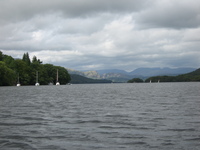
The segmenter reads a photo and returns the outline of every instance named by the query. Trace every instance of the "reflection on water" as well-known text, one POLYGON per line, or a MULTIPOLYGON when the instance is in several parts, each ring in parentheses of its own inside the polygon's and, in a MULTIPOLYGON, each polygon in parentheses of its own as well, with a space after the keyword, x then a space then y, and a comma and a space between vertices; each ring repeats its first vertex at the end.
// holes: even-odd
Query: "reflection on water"
POLYGON ((37 87, 33 86, 21 87, 0 87, 0 149, 5 150, 19 150, 24 149, 29 150, 35 150, 46 149, 50 150, 79 149, 83 150, 104 149, 111 149, 115 150, 120 149, 184 149, 186 150, 191 149, 195 150, 199 149, 200 145, 200 83, 155 83, 151 84, 145 83, 140 84, 94 84, 78 85, 56 86, 41 86, 37 87))

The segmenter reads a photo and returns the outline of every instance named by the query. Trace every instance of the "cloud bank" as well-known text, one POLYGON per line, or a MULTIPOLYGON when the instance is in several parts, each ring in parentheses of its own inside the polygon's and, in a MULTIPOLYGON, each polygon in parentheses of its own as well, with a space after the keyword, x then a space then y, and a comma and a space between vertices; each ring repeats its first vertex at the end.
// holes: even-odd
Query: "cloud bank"
POLYGON ((117 69, 132 70, 139 67, 194 67, 198 68, 200 63, 200 1, 192 0, 134 0, 96 0, 73 0, 41 0, 43 1, 36 0, 32 1, 22 0, 2 0, 0 3, 0 50, 7 54, 17 58, 22 57, 24 52, 28 52, 31 57, 35 55, 45 63, 49 63, 79 70, 91 70, 116 68, 117 69))

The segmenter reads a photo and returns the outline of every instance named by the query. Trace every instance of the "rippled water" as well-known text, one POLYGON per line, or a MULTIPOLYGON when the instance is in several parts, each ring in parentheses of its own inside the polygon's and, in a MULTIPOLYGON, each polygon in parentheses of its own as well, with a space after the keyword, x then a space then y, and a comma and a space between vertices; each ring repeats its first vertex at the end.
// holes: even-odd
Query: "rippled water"
POLYGON ((70 150, 90 150, 99 149, 103 150, 134 149, 157 149, 196 150, 200 148, 200 83, 143 83, 141 84, 97 84, 54 86, 41 86, 37 87, 33 86, 11 87, 0 87, 0 149, 5 150, 61 150, 69 149, 70 150))

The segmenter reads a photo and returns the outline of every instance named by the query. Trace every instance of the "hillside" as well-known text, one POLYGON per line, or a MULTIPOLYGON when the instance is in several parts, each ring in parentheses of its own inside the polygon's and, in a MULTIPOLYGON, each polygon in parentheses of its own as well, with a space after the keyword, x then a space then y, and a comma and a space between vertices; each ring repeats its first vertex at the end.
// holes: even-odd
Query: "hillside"
POLYGON ((147 77, 154 76, 163 75, 174 76, 187 73, 191 72, 197 69, 193 68, 138 68, 128 74, 135 75, 141 75, 147 77))
POLYGON ((176 80, 181 82, 184 81, 200 81, 200 68, 190 73, 185 74, 177 76, 176 75, 176 80))
POLYGON ((151 80, 153 82, 159 82, 157 81, 164 82, 195 82, 200 81, 200 68, 194 71, 189 73, 176 76, 157 76, 151 77, 145 80, 145 82, 149 82, 151 80))
POLYGON ((189 73, 185 75, 194 76, 199 76, 200 74, 200 68, 190 73, 189 73))
POLYGON ((71 75, 71 79, 70 83, 76 84, 91 83, 110 83, 113 81, 109 80, 97 79, 93 79, 87 78, 83 76, 75 74, 71 74, 70 77, 71 75))
POLYGON ((96 79, 101 79, 101 78, 97 71, 79 71, 67 68, 66 68, 70 74, 74 74, 82 76, 89 78, 96 79))

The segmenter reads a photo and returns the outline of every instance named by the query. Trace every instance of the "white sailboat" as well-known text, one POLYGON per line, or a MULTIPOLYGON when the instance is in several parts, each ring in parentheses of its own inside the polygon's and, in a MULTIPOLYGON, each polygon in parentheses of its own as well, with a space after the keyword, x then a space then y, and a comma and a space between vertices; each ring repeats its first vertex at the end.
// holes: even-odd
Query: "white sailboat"
POLYGON ((61 84, 59 82, 58 79, 58 70, 57 68, 57 73, 56 84, 57 86, 61 84))
POLYGON ((19 81, 19 72, 18 75, 18 81, 16 86, 21 86, 20 82, 19 81))
POLYGON ((38 81, 38 71, 36 71, 36 81, 35 86, 39 86, 40 85, 38 81))

